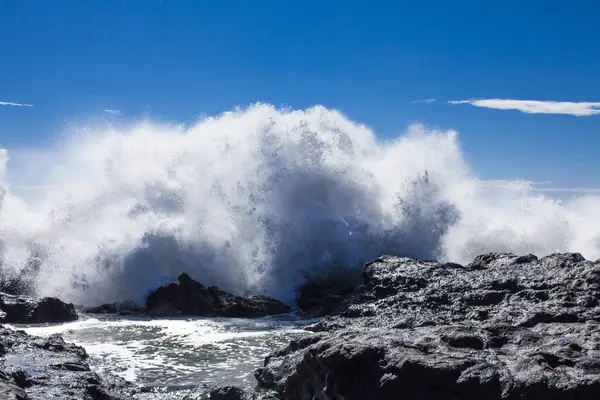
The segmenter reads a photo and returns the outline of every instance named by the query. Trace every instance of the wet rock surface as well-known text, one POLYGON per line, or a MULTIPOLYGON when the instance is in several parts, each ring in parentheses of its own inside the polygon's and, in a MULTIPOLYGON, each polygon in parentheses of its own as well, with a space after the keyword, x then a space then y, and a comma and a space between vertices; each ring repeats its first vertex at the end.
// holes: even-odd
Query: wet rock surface
POLYGON ((22 324, 45 323, 56 323, 73 321, 79 319, 73 305, 65 303, 58 299, 50 297, 38 299, 24 295, 13 295, 4 293, 0 293, 0 322, 22 324))
POLYGON ((272 391, 266 392, 251 393, 233 386, 225 386, 219 387, 210 390, 201 391, 197 393, 188 395, 182 399, 184 400, 279 400, 280 398, 278 394, 272 391))
POLYGON ((185 273, 178 277, 178 283, 174 283, 161 287, 150 293, 147 299, 147 307, 145 312, 155 317, 189 316, 222 317, 247 318, 260 317, 288 313, 292 311, 289 306, 275 299, 264 296, 252 296, 246 297, 236 296, 214 286, 206 286, 194 280, 185 273))
POLYGON ((338 315, 325 318, 312 327, 314 334, 292 342, 286 347, 268 356, 263 367, 255 373, 261 387, 277 390, 284 399, 482 399, 596 399, 600 392, 600 263, 585 261, 580 254, 557 254, 539 259, 531 255, 487 254, 478 257, 468 265, 417 261, 413 259, 386 256, 364 265, 364 284, 345 309, 338 315))
POLYGON ((67 343, 60 336, 52 336, 45 338, 31 336, 22 331, 16 331, 6 327, 0 326, 0 399, 35 400, 39 399, 106 400, 129 399, 135 391, 131 385, 116 377, 101 377, 91 371, 87 361, 87 355, 84 349, 76 345, 67 343))

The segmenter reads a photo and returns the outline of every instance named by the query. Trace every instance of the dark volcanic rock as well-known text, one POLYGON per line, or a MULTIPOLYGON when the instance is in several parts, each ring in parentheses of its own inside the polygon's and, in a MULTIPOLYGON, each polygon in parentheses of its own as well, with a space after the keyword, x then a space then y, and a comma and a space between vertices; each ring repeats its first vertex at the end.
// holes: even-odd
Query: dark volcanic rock
POLYGON ((176 316, 180 315, 191 316, 211 316, 247 318, 281 314, 290 312, 291 308, 278 300, 263 296, 239 297, 224 291, 215 286, 207 287, 196 281, 184 273, 178 277, 179 284, 174 283, 161 287, 149 294, 147 301, 147 311, 150 315, 159 316, 176 316))
POLYGON ((144 308, 139 306, 132 302, 122 302, 118 303, 108 303, 93 307, 83 307, 81 310, 82 312, 90 314, 107 314, 130 315, 138 315, 144 313, 144 308))
POLYGON ((400 329, 371 328, 366 330, 346 329, 330 333, 320 333, 310 339, 300 341, 266 359, 266 367, 257 371, 257 379, 263 385, 278 390, 284 399, 344 399, 348 400, 393 399, 596 399, 600 391, 600 364, 598 360, 600 333, 598 324, 551 324, 530 329, 518 327, 498 326, 486 329, 469 326, 447 326, 400 329))
POLYGON ((12 295, 4 293, 0 293, 0 309, 3 314, 0 318, 0 322, 21 324, 40 323, 52 323, 67 322, 77 320, 78 317, 73 305, 65 303, 58 299, 50 297, 38 299, 23 295, 12 295))
POLYGON ((326 331, 349 325, 369 327, 393 326, 398 327, 412 327, 428 325, 444 325, 469 322, 475 324, 506 324, 520 326, 532 326, 544 322, 573 322, 600 321, 600 263, 586 261, 578 254, 555 254, 538 260, 534 255, 519 257, 512 254, 494 254, 480 255, 468 266, 418 261, 413 259, 385 256, 365 265, 364 270, 365 284, 361 291, 339 316, 324 319, 314 327, 314 331, 326 331))
POLYGON ((321 275, 306 275, 304 281, 297 290, 297 304, 301 312, 309 317, 317 317, 327 315, 334 315, 345 309, 361 284, 363 279, 355 270, 341 269, 321 275))
POLYGON ((17 331, 0 326, 0 399, 40 400, 44 399, 87 400, 106 400, 129 399, 134 392, 134 388, 121 379, 112 376, 110 384, 106 383, 95 373, 91 371, 87 361, 87 355, 84 349, 76 345, 67 343, 57 335, 46 338, 31 336, 22 331, 17 331))
POLYGON ((364 266, 365 285, 341 314, 323 319, 311 328, 317 333, 292 342, 285 348, 270 355, 256 375, 260 385, 278 391, 284 399, 443 399, 595 399, 600 395, 600 262, 587 262, 578 254, 557 254, 539 259, 532 255, 520 257, 510 254, 488 254, 478 257, 468 266, 417 261, 413 259, 385 256, 364 266))

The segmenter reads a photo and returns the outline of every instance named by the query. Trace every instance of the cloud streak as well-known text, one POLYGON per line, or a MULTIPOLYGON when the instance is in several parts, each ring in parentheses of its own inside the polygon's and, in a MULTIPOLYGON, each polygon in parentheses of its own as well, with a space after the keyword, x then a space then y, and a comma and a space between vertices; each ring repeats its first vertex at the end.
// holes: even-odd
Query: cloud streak
POLYGON ((526 100, 498 99, 471 99, 469 100, 459 100, 449 101, 450 104, 469 104, 473 106, 501 110, 516 110, 524 113, 537 114, 559 114, 577 116, 588 116, 600 114, 600 102, 568 102, 548 101, 526 100))
POLYGON ((413 101, 412 104, 423 103, 432 103, 436 101, 436 99, 434 98, 428 98, 430 99, 425 99, 413 101))
POLYGON ((557 192, 575 193, 582 194, 600 194, 600 188, 589 188, 579 187, 575 187, 573 188, 535 188, 536 191, 543 192, 550 192, 548 193, 557 192))
POLYGON ((104 112, 109 114, 116 115, 120 115, 123 113, 119 110, 111 109, 105 109, 104 112))
POLYGON ((551 186, 553 182, 547 181, 538 181, 540 182, 532 181, 515 179, 517 180, 482 180, 477 182, 483 187, 492 189, 509 190, 514 190, 519 191, 526 190, 534 192, 549 193, 569 193, 589 195, 600 195, 600 188, 588 187, 563 187, 551 186))
POLYGON ((8 102, 4 101, 0 101, 0 106, 7 106, 26 107, 33 107, 33 105, 31 104, 22 103, 8 102))

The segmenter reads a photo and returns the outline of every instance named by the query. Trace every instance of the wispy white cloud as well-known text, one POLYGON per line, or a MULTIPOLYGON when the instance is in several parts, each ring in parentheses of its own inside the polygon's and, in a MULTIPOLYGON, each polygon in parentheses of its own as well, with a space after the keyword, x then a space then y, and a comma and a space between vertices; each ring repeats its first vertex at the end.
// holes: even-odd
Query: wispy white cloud
POLYGON ((425 99, 413 101, 412 104, 423 103, 432 103, 436 101, 436 99, 434 98, 428 98, 430 99, 425 99))
POLYGON ((539 114, 561 114, 577 116, 588 116, 600 114, 600 102, 568 102, 548 101, 526 100, 498 99, 471 99, 469 100, 461 100, 449 101, 450 104, 469 104, 478 107, 502 110, 517 110, 524 113, 539 114))
POLYGON ((478 182, 481 187, 492 189, 508 190, 537 192, 546 193, 569 193, 587 195, 600 195, 600 188, 586 187, 562 187, 552 186, 552 182, 548 181, 509 180, 480 180, 478 182))
POLYGON ((518 185, 521 186, 529 186, 542 185, 548 182, 538 182, 520 179, 508 180, 510 179, 492 179, 490 180, 478 180, 479 184, 486 187, 502 187, 518 185))
POLYGON ((104 112, 114 115, 119 115, 123 113, 119 110, 111 109, 105 109, 104 112))
POLYGON ((10 102, 0 101, 0 106, 8 106, 27 107, 33 107, 33 105, 24 103, 20 103, 10 102))
POLYGON ((534 190, 541 192, 564 192, 568 193, 589 194, 600 194, 600 188, 586 188, 582 187, 564 188, 558 188, 554 187, 546 188, 542 188, 536 187, 534 190))

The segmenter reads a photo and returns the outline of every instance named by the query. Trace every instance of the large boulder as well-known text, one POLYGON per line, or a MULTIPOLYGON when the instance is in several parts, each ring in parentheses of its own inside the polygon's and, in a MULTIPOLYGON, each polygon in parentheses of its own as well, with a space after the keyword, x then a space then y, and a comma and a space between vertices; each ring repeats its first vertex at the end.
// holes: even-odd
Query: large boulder
POLYGON ((578 254, 556 254, 540 259, 530 255, 520 257, 510 254, 487 254, 476 258, 471 264, 465 266, 386 256, 364 265, 364 284, 345 310, 338 315, 325 318, 312 327, 315 333, 297 340, 266 358, 264 366, 255 373, 261 387, 277 390, 284 399, 430 399, 596 399, 600 389, 600 263, 586 261, 578 254))
POLYGON ((76 400, 107 400, 130 399, 136 390, 132 385, 116 377, 100 376, 90 370, 85 350, 81 347, 67 343, 60 336, 51 336, 47 338, 31 336, 22 331, 16 331, 0 325, 0 399, 31 400, 53 399, 76 400))
POLYGON ((4 293, 0 293, 0 322, 19 324, 46 323, 57 323, 73 321, 79 318, 72 304, 67 304, 56 298, 48 297, 40 299, 36 299, 25 295, 12 295, 4 293))
POLYGON ((291 307, 277 300, 264 296, 253 296, 245 297, 237 296, 222 290, 215 286, 205 286, 194 280, 188 275, 184 273, 178 277, 178 283, 173 283, 159 288, 149 294, 146 304, 148 314, 155 316, 180 316, 232 317, 247 318, 281 314, 291 312, 291 307))

